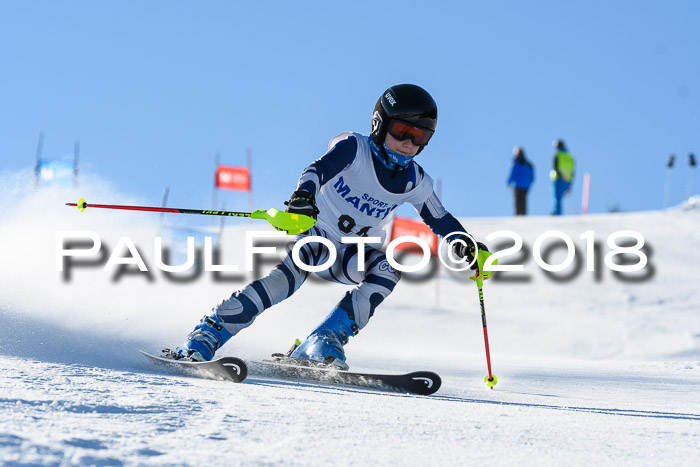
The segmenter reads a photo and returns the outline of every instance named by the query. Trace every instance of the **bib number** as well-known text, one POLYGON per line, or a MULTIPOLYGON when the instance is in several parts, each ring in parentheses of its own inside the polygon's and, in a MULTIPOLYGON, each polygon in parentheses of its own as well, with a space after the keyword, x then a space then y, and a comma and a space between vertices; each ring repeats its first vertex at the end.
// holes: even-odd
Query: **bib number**
MULTIPOLYGON (((356 226, 356 221, 349 215, 344 214, 339 217, 338 224, 337 224, 340 231, 345 234, 351 234, 353 230, 356 226)), ((365 226, 355 234, 362 237, 367 237, 371 226, 365 226)))

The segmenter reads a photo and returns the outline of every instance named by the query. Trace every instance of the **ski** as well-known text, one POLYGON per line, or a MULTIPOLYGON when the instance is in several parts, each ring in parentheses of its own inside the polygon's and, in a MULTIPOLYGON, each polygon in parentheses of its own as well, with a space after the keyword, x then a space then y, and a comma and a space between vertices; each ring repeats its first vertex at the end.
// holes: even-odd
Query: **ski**
POLYGON ((247 377, 248 369, 246 364, 243 360, 233 357, 224 357, 214 360, 206 362, 199 362, 183 359, 177 360, 160 356, 155 356, 141 350, 140 352, 150 360, 161 366, 189 376, 193 376, 224 380, 240 383, 247 377))
POLYGON ((254 370, 263 376, 287 379, 309 381, 331 384, 357 386, 386 391, 426 395, 434 394, 441 387, 441 378, 436 373, 428 371, 418 371, 405 374, 386 374, 346 371, 333 368, 323 364, 284 356, 274 356, 272 360, 264 360, 250 363, 254 370))

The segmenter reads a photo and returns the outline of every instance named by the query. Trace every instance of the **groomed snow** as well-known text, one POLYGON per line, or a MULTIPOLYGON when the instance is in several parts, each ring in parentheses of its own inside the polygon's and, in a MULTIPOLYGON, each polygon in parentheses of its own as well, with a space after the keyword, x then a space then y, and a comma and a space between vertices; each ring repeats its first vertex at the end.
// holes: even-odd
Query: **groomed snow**
MULTIPOLYGON (((62 204, 80 198, 117 204, 150 203, 121 195, 99 180, 86 181, 79 193, 62 189, 23 190, 25 174, 2 174, 0 184, 6 206, 0 213, 0 277, 0 464, 83 465, 343 465, 347 464, 442 465, 496 464, 501 465, 697 465, 700 452, 700 298, 698 287, 700 203, 697 197, 679 207, 663 211, 568 217, 461 219, 478 239, 502 229, 518 232, 531 252, 524 260, 526 282, 488 281, 484 287, 493 370, 500 380, 493 391, 483 383, 486 366, 477 293, 472 282, 442 270, 439 281, 401 282, 364 330, 345 347, 352 368, 388 371, 434 370, 443 377, 443 386, 436 395, 424 397, 265 379, 252 375, 240 385, 161 373, 138 353, 177 345, 203 314, 253 277, 242 272, 236 280, 217 282, 209 272, 185 283, 169 280, 153 266, 153 240, 159 220, 157 215, 86 210, 83 214, 62 204), (118 276, 97 266, 71 268, 69 278, 56 270, 56 232, 63 230, 93 230, 111 250, 122 235, 131 237, 152 271, 118 276), (650 250, 649 263, 636 282, 620 280, 599 261, 597 272, 586 272, 584 232, 593 230, 604 257, 608 235, 621 229, 641 232, 650 250), (570 268, 557 275, 573 277, 561 282, 548 277, 535 265, 531 251, 537 237, 552 229, 571 236, 584 263, 578 273, 570 268)), ((346 287, 310 281, 294 296, 266 313, 219 352, 254 360, 287 348, 295 337, 303 338, 343 295, 346 287)), ((231 219, 223 235, 223 264, 242 264, 241 241, 246 229, 265 230, 262 225, 231 219)), ((549 262, 562 261, 563 250, 556 250, 549 262)), ((173 215, 166 222, 184 224, 187 220, 173 215)))

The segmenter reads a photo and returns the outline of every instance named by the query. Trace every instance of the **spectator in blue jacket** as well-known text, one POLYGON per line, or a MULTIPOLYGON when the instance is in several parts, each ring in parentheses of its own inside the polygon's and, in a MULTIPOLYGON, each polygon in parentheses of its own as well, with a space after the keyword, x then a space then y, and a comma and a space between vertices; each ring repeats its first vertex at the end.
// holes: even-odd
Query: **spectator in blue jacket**
POLYGON ((534 180, 534 168, 531 162, 526 159, 524 149, 516 146, 512 151, 515 156, 508 181, 507 185, 513 189, 515 201, 515 215, 527 215, 527 193, 534 180))

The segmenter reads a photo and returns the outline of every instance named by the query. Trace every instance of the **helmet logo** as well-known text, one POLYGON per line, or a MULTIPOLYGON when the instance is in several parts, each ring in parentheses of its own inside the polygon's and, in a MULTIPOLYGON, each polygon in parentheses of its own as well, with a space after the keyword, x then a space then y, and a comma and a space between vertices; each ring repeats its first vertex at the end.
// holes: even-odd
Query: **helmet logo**
POLYGON ((392 107, 396 104, 396 101, 393 95, 388 91, 387 91, 384 96, 389 103, 392 107))
POLYGON ((382 120, 381 116, 378 111, 373 112, 372 125, 372 133, 378 132, 382 122, 382 120))

